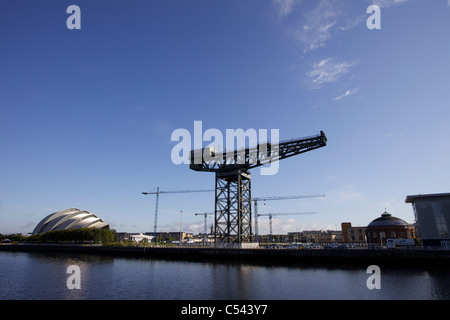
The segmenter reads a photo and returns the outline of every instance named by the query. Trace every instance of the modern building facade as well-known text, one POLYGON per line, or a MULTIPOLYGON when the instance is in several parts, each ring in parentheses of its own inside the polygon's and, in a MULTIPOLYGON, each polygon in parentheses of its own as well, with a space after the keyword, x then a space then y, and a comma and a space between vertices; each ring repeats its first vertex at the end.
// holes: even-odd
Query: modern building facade
POLYGON ((405 202, 413 204, 412 205, 416 221, 416 225, 418 237, 424 247, 439 247, 450 248, 450 193, 440 193, 438 194, 410 195, 406 197, 405 202))
POLYGON ((87 211, 81 210, 74 208, 70 208, 50 214, 40 221, 35 228, 32 233, 32 235, 43 233, 50 231, 57 230, 73 229, 84 228, 99 228, 97 229, 109 228, 109 224, 108 224, 100 218, 93 214, 87 211))
POLYGON ((170 232, 155 232, 157 233, 150 232, 143 233, 146 235, 151 235, 151 236, 155 235, 157 241, 180 241, 180 235, 181 237, 181 241, 188 241, 186 240, 191 239, 194 237, 192 233, 182 232, 177 231, 174 231, 170 232))
MULTIPOLYGON (((325 230, 310 230, 312 231, 292 232, 287 233, 287 241, 292 242, 297 242, 318 243, 342 243, 342 233, 339 231, 329 230, 323 231, 325 230)), ((263 243, 264 241, 259 240, 263 243)), ((265 236, 260 236, 263 237, 265 236)))
POLYGON ((143 242, 152 242, 153 240, 153 236, 145 235, 141 233, 136 233, 120 232, 116 232, 117 236, 117 240, 120 242, 127 241, 133 241, 138 243, 143 242))
POLYGON ((415 239, 415 231, 414 226, 409 224, 400 218, 394 217, 389 213, 385 211, 380 217, 372 221, 366 228, 366 232, 367 240, 368 244, 378 246, 382 246, 386 245, 387 239, 415 239))

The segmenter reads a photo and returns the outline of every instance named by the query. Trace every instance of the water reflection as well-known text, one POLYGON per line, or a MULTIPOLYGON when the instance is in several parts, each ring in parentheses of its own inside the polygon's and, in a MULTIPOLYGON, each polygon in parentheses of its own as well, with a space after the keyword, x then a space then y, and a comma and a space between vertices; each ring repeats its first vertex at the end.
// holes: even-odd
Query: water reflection
POLYGON ((188 299, 198 300, 209 299, 269 300, 328 299, 450 299, 450 279, 448 270, 436 268, 396 268, 381 266, 381 290, 369 290, 365 284, 369 276, 366 272, 367 266, 317 265, 298 264, 289 266, 266 266, 237 263, 188 262, 123 258, 89 255, 22 253, 0 252, 0 265, 5 276, 0 277, 0 299, 188 299), (66 272, 69 265, 79 265, 81 272, 81 290, 68 290, 66 283, 69 276, 66 272))

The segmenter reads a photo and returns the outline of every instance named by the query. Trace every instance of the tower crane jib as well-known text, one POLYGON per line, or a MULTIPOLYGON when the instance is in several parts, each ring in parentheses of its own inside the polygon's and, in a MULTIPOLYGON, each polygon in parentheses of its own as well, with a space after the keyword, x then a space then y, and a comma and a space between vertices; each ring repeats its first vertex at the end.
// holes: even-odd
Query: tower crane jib
POLYGON ((153 232, 155 241, 156 241, 157 223, 158 213, 159 199, 159 195, 162 194, 166 194, 185 193, 206 192, 211 192, 215 190, 184 190, 160 191, 160 187, 157 187, 157 191, 155 192, 142 192, 143 195, 151 195, 155 194, 156 196, 155 209, 154 221, 154 225, 153 232))
POLYGON ((262 214, 258 214, 258 216, 268 216, 269 218, 269 227, 270 241, 272 241, 272 234, 273 236, 272 227, 272 218, 277 216, 284 215, 302 215, 317 214, 317 212, 305 212, 303 213, 272 213, 262 214))

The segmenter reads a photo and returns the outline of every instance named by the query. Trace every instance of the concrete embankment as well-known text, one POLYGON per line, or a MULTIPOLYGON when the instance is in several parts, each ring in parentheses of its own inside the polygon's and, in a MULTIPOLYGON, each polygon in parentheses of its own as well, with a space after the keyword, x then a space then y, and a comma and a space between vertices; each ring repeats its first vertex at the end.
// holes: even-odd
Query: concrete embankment
POLYGON ((88 254, 156 259, 184 260, 193 261, 215 261, 246 262, 264 264, 309 263, 377 264, 397 264, 406 266, 423 265, 450 265, 450 250, 416 250, 388 249, 379 250, 367 249, 328 249, 311 250, 305 249, 301 250, 295 249, 246 249, 212 248, 166 247, 126 247, 83 245, 53 244, 10 244, 8 245, 0 245, 0 251, 25 252, 40 252, 88 254))

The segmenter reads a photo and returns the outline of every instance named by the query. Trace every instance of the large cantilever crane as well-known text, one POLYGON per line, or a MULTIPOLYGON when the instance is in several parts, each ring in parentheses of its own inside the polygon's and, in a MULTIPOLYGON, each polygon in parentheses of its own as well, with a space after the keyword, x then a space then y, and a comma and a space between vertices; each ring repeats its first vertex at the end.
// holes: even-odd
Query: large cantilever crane
POLYGON ((258 214, 258 216, 268 216, 269 218, 270 239, 270 242, 272 242, 272 234, 273 236, 272 227, 272 218, 277 216, 280 215, 303 215, 312 214, 316 214, 316 212, 307 212, 303 213, 274 213, 262 214, 258 214))
POLYGON ((153 232, 155 241, 156 241, 157 223, 158 212, 159 196, 160 194, 179 193, 183 193, 202 192, 211 192, 215 190, 187 190, 167 191, 160 191, 160 187, 157 187, 157 191, 155 192, 142 192, 143 195, 148 195, 155 194, 156 196, 155 212, 154 221, 154 228, 153 232))
POLYGON ((223 153, 216 153, 212 147, 191 151, 190 164, 190 170, 205 172, 215 172, 215 242, 239 243, 252 241, 251 204, 251 176, 249 170, 264 165, 326 146, 327 140, 325 134, 322 130, 319 135, 310 137, 291 140, 273 144, 269 143, 259 144, 255 147, 223 153))
POLYGON ((257 243, 258 241, 258 211, 258 201, 265 201, 280 200, 299 199, 310 198, 321 197, 325 197, 325 195, 323 194, 315 194, 313 195, 307 195, 287 196, 278 196, 260 197, 256 197, 252 199, 254 202, 254 208, 255 214, 254 212, 255 222, 255 239, 257 243))

